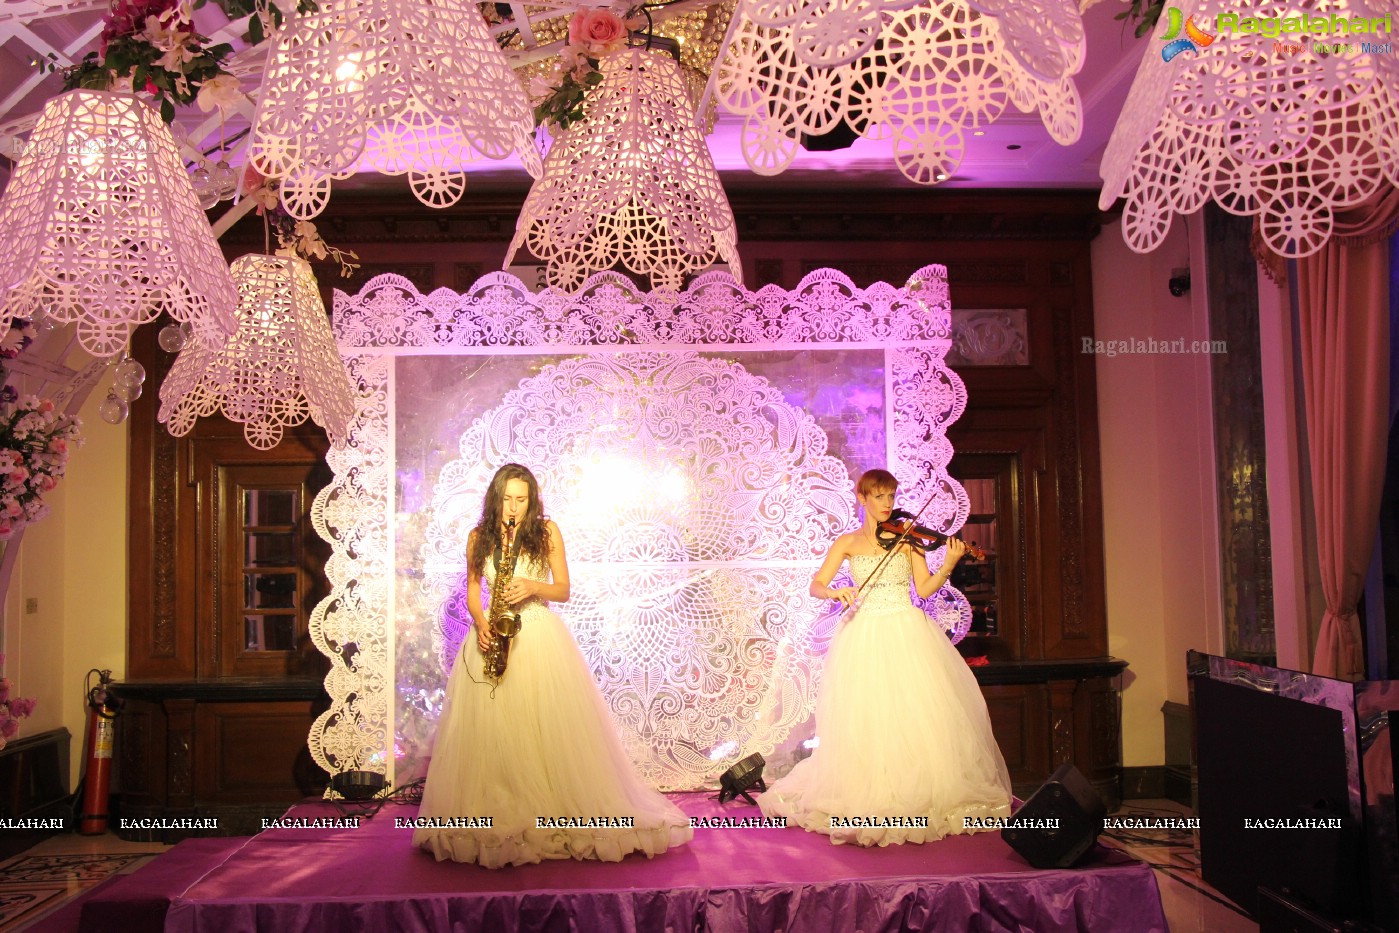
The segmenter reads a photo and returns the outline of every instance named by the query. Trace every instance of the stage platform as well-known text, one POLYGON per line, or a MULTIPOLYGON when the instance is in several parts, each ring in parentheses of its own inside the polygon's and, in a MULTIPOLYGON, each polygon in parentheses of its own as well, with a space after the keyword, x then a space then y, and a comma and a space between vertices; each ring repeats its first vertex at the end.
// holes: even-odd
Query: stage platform
MULTIPOLYGON (((807 931, 982 930, 1077 931, 1163 931, 1167 928, 1152 868, 1117 850, 1098 845, 1074 870, 1039 870, 1032 868, 994 832, 953 837, 931 844, 868 849, 831 845, 825 837, 795 829, 696 829, 694 842, 649 861, 636 855, 618 863, 559 861, 493 871, 436 860, 411 846, 411 829, 395 827, 395 818, 415 817, 417 808, 391 804, 353 829, 270 829, 245 840, 188 840, 132 875, 111 879, 64 913, 85 933, 161 930, 173 933, 239 933, 243 931, 640 931, 807 931)), ((671 798, 691 817, 760 817, 757 807, 731 802, 723 808, 703 794, 677 794, 671 798)), ((296 806, 286 815, 311 819, 338 816, 331 804, 313 801, 296 806)))

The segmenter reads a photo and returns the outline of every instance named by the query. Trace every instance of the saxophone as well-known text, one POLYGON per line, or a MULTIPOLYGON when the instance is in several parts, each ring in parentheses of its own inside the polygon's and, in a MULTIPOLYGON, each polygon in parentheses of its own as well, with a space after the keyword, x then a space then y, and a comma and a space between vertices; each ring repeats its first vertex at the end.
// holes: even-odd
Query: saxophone
POLYGON ((484 658, 484 673, 490 678, 498 682, 504 675, 507 665, 511 641, 519 632, 522 617, 506 601, 504 594, 512 582, 518 555, 518 544, 514 534, 514 520, 510 519, 506 531, 506 543, 491 590, 491 597, 487 616, 492 634, 491 644, 484 658))

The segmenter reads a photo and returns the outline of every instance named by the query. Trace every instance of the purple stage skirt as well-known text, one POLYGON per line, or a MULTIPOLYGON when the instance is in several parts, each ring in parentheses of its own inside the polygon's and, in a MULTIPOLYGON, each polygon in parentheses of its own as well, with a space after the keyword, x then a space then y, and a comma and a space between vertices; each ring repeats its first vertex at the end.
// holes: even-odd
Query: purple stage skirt
MULTIPOLYGON (((1097 846, 1078 867, 1067 870, 1034 870, 994 832, 951 837, 930 844, 864 848, 831 845, 826 836, 795 829, 696 828, 694 841, 651 860, 636 855, 617 863, 563 860, 495 870, 437 860, 411 845, 412 829, 395 827, 395 819, 416 816, 416 808, 390 805, 355 829, 269 829, 235 849, 217 849, 196 867, 179 847, 129 877, 139 886, 144 873, 171 879, 164 930, 182 933, 238 933, 242 931, 486 931, 503 930, 730 931, 939 930, 1106 931, 1163 931, 1167 929, 1153 870, 1118 850, 1097 846), (182 858, 179 872, 163 871, 162 861, 182 858)), ((671 796, 689 817, 761 817, 756 807, 731 802, 724 808, 700 793, 671 796)), ((289 810, 288 817, 335 817, 332 806, 310 801, 289 810)), ((88 904, 82 915, 119 920, 100 905, 88 904)), ((114 910, 120 907, 120 885, 104 889, 114 910)), ((148 910, 150 883, 145 883, 142 904, 148 910)))

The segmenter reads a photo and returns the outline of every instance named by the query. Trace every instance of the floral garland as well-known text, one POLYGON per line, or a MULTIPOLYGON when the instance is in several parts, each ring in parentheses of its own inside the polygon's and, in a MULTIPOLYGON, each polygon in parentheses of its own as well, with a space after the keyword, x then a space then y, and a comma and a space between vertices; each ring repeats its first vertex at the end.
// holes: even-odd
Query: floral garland
POLYGON ((562 48, 551 80, 537 78, 530 82, 530 97, 539 101, 534 108, 535 125, 556 124, 562 131, 583 118, 583 105, 587 92, 601 83, 600 56, 622 49, 626 45, 631 31, 645 24, 645 19, 637 16, 642 7, 632 7, 624 17, 609 9, 583 8, 574 13, 569 24, 568 41, 562 48))
MULTIPOLYGON (((31 716, 37 702, 31 698, 12 697, 13 685, 9 678, 0 676, 0 749, 4 748, 9 740, 17 734, 19 729, 19 719, 31 716)), ((0 652, 0 669, 4 668, 5 655, 0 652)))
POLYGON ((145 91, 158 101, 162 118, 167 124, 174 121, 176 104, 187 105, 198 100, 206 84, 213 84, 216 93, 237 89, 237 80, 224 69, 224 61, 233 49, 226 43, 208 47, 209 40, 194 30, 191 5, 185 0, 114 0, 105 18, 98 51, 90 52, 78 65, 64 71, 66 91, 77 88, 145 91))
POLYGON ((338 264, 342 277, 350 277, 359 266, 357 253, 336 248, 326 244, 313 221, 295 219, 281 206, 278 179, 263 176, 251 165, 245 169, 243 186, 246 195, 257 203, 256 214, 264 218, 277 241, 276 255, 298 257, 308 261, 328 259, 338 264))
MULTIPOLYGON (((210 40, 194 30, 193 10, 209 0, 125 0, 111 0, 97 51, 88 53, 79 64, 60 70, 53 52, 39 67, 49 71, 62 70, 65 90, 80 88, 145 92, 158 100, 162 119, 169 124, 175 119, 175 106, 196 103, 206 112, 216 107, 225 112, 243 97, 239 80, 226 70, 223 63, 233 50, 230 44, 209 45, 210 40)), ((245 40, 254 45, 262 41, 268 29, 280 27, 285 16, 276 4, 265 0, 216 0, 232 21, 249 16, 245 40)), ((316 0, 299 0, 296 11, 303 13, 316 11, 316 0)))
POLYGON ((71 449, 81 444, 79 419, 57 413, 53 400, 29 396, 15 403, 0 418, 0 540, 8 540, 25 526, 46 516, 51 508, 42 499, 55 488, 59 479, 64 475, 71 449))

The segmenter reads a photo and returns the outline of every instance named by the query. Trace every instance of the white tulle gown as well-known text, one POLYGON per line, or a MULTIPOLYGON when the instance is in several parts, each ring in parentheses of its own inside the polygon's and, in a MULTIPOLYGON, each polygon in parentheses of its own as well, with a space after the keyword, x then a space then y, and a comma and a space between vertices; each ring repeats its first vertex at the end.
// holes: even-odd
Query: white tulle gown
MULTIPOLYGON (((787 816, 789 824, 830 835, 832 842, 869 846, 933 841, 949 834, 977 831, 964 827, 964 819, 1010 816, 1010 783, 1006 766, 993 737, 987 709, 975 678, 946 635, 910 600, 911 566, 908 558, 895 556, 863 594, 860 609, 834 636, 826 659, 816 713, 817 749, 761 795, 758 802, 765 816, 787 816), (876 823, 918 822, 909 818, 926 817, 927 826, 874 825, 832 826, 832 818, 879 818, 876 823)), ((851 572, 857 587, 877 568, 880 556, 851 556, 851 572)))
MULTIPOLYGON (((521 605, 522 626, 509 655, 507 669, 492 698, 474 631, 469 632, 449 679, 419 816, 443 818, 492 817, 491 828, 417 828, 412 841, 438 857, 492 868, 565 858, 617 861, 636 851, 652 856, 691 840, 693 832, 681 811, 639 778, 622 746, 588 666, 563 620, 537 599, 521 605), (536 827, 536 818, 595 821, 599 817, 632 817, 633 827, 536 827)), ((521 558, 515 576, 548 581, 548 571, 521 558)), ((495 570, 488 560, 485 575, 492 581, 495 570)))

